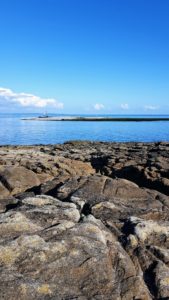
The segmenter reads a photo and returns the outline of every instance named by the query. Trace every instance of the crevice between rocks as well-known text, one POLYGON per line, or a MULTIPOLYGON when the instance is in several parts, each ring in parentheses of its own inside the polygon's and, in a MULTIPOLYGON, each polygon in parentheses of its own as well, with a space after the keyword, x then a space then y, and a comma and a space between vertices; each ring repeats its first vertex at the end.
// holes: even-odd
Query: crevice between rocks
POLYGON ((11 186, 10 186, 3 176, 0 175, 0 181, 4 186, 5 188, 11 192, 12 190, 11 186))
POLYGON ((92 214, 92 210, 91 207, 89 203, 85 203, 81 211, 81 215, 82 213, 83 215, 88 216, 90 214, 92 214))
POLYGON ((152 263, 149 267, 143 274, 143 278, 150 292, 153 296, 153 298, 154 296, 156 300, 157 298, 157 287, 155 283, 155 273, 154 271, 156 267, 157 263, 156 261, 152 263))
POLYGON ((20 201, 19 201, 15 203, 10 203, 6 205, 6 208, 5 213, 16 208, 20 207, 22 205, 20 201))
POLYGON ((103 174, 104 172, 104 168, 108 161, 109 156, 105 156, 101 157, 97 156, 98 157, 91 157, 90 164, 91 162, 91 165, 96 172, 97 173, 101 173, 99 174, 105 175, 103 174))

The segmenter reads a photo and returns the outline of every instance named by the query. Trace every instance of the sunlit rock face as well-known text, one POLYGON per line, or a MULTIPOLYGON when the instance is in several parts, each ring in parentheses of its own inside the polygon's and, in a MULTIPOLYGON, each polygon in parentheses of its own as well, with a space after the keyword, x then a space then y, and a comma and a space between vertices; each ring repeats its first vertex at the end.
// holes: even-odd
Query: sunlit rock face
POLYGON ((138 143, 107 143, 71 142, 62 145, 19 147, 0 147, 0 299, 10 300, 37 299, 50 299, 61 300, 74 299, 83 300, 94 299, 98 300, 169 299, 169 191, 168 187, 169 173, 169 143, 148 144, 138 143))

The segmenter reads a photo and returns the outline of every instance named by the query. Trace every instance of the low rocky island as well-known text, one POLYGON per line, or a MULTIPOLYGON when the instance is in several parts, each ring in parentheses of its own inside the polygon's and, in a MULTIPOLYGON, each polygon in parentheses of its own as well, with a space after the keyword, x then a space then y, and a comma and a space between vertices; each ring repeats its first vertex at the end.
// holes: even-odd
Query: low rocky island
POLYGON ((92 116, 90 117, 86 116, 82 117, 78 116, 62 116, 58 117, 42 116, 38 116, 40 117, 24 118, 21 120, 30 121, 86 121, 90 122, 94 121, 105 122, 144 122, 165 121, 169 121, 169 117, 161 116, 152 116, 150 117, 146 116, 142 117, 138 116, 134 117, 115 117, 117 116, 111 117, 106 117, 92 116))
POLYGON ((57 145, 21 146, 0 146, 0 278, 0 299, 9 300, 53 300, 87 300, 91 299, 100 300, 128 300, 169 299, 169 142, 153 143, 104 143, 75 141, 57 145))

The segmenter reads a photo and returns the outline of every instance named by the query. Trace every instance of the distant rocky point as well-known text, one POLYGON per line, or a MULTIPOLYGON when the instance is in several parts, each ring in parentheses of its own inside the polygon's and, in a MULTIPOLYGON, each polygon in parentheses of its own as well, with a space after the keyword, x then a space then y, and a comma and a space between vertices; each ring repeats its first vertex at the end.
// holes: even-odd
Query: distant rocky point
POLYGON ((153 143, 113 143, 72 141, 64 144, 31 146, 0 146, 0 153, 0 299, 9 300, 62 300, 74 299, 83 300, 128 300, 169 299, 169 143, 165 142, 153 143))

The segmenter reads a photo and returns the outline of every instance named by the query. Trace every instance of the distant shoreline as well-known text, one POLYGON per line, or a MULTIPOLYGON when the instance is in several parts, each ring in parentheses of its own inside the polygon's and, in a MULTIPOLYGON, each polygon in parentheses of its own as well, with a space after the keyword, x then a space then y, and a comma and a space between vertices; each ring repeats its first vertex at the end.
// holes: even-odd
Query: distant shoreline
POLYGON ((169 117, 130 117, 91 117, 35 117, 31 118, 24 118, 20 120, 31 121, 91 121, 89 122, 97 121, 119 122, 143 122, 162 121, 169 121, 169 117))

